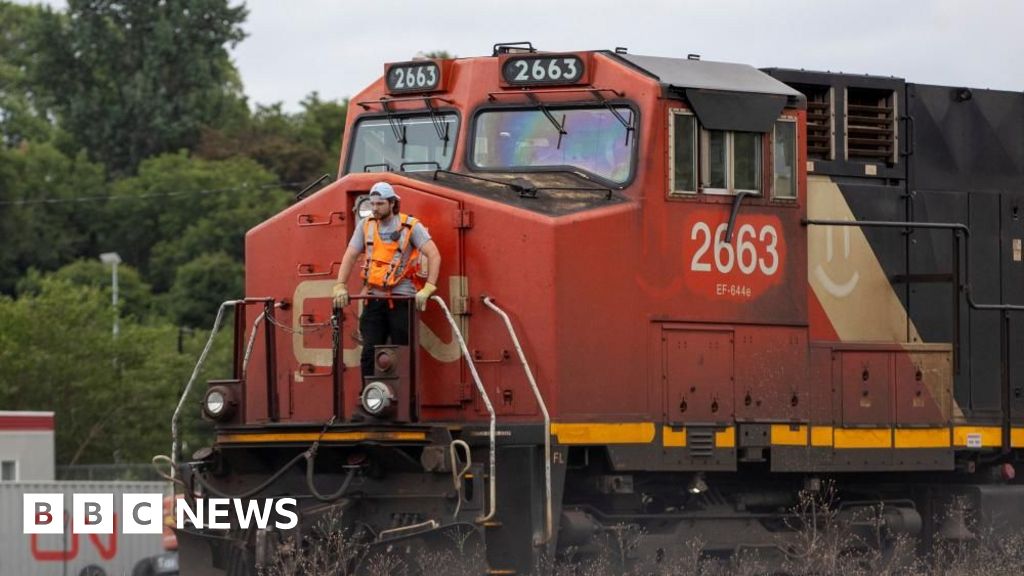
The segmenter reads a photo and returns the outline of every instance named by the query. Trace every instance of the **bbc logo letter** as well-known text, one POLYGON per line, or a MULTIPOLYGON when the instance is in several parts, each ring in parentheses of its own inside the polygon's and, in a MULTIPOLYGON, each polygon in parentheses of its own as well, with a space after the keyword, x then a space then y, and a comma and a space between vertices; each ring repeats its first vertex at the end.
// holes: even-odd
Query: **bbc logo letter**
POLYGON ((161 494, 137 494, 125 493, 122 500, 123 520, 123 534, 161 534, 163 530, 163 498, 161 494))
POLYGON ((70 520, 70 532, 74 534, 112 534, 118 529, 125 534, 161 534, 163 529, 163 496, 158 493, 128 493, 122 495, 122 514, 118 514, 120 527, 115 526, 114 494, 72 494, 72 509, 65 515, 64 494, 23 494, 23 533, 28 534, 64 534, 68 517, 70 520))
POLYGON ((23 530, 25 534, 64 534, 64 495, 59 493, 46 493, 44 494, 23 494, 23 530))

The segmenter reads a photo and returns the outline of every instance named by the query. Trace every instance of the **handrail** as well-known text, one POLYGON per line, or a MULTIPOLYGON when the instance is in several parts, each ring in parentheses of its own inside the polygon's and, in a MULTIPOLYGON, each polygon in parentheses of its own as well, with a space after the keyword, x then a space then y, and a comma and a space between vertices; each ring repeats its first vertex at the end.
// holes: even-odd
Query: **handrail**
POLYGON ((244 383, 246 379, 248 367, 254 347, 259 326, 265 318, 265 313, 261 313, 256 319, 253 324, 249 339, 244 353, 241 372, 241 379, 244 383))
POLYGON ((477 518, 478 523, 486 522, 492 519, 496 512, 496 415, 491 402, 482 383, 464 339, 451 313, 443 299, 435 295, 430 298, 440 305, 450 325, 462 351, 464 357, 478 391, 490 416, 489 439, 490 444, 489 453, 489 479, 490 509, 485 516, 477 518))
POLYGON ((545 513, 545 534, 543 540, 538 544, 545 544, 550 541, 553 531, 553 514, 551 468, 551 425, 550 416, 538 386, 510 319, 506 312, 495 304, 492 298, 486 295, 483 299, 484 304, 498 314, 503 319, 521 362, 533 392, 544 417, 545 465, 545 496, 546 500, 545 513))
POLYGON ((230 306, 236 306, 245 302, 245 300, 227 300, 222 303, 218 310, 214 324, 207 342, 199 358, 188 382, 180 398, 172 417, 171 426, 172 439, 171 462, 171 478, 173 482, 177 472, 178 453, 180 449, 179 432, 179 420, 182 409, 194 383, 208 355, 223 318, 225 307, 230 306))

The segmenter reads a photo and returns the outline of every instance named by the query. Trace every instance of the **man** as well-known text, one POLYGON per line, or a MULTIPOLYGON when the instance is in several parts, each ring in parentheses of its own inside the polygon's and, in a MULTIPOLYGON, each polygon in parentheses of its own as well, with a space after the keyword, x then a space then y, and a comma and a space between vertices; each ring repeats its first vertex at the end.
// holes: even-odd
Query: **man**
POLYGON ((400 212, 400 198, 387 182, 378 182, 372 187, 369 195, 372 214, 357 225, 342 259, 337 282, 333 289, 334 303, 340 307, 347 306, 350 300, 346 282, 359 255, 365 251, 366 261, 363 269, 364 293, 384 297, 366 300, 360 320, 362 339, 361 368, 363 376, 372 376, 374 369, 374 347, 387 343, 389 336, 393 345, 407 345, 409 341, 409 300, 392 300, 386 296, 414 296, 418 310, 425 310, 427 301, 435 291, 441 260, 440 254, 426 227, 415 218, 400 212), (422 280, 418 274, 420 253, 427 257, 427 281, 420 287, 422 280))

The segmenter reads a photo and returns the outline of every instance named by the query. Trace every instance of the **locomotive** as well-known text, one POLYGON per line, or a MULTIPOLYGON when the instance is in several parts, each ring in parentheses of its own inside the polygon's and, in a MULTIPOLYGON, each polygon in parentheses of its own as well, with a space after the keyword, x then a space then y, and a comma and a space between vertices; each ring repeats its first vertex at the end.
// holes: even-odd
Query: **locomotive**
POLYGON ((696 537, 709 555, 752 548, 784 555, 797 494, 834 484, 841 515, 873 509, 886 535, 954 539, 1024 525, 1024 488, 1014 477, 1024 440, 1024 359, 1022 355, 1024 295, 1024 93, 914 84, 899 78, 779 69, 613 51, 545 52, 518 43, 495 45, 491 56, 389 63, 383 75, 349 102, 338 179, 247 232, 245 297, 221 306, 234 314, 234 377, 208 383, 201 409, 216 428, 216 442, 177 464, 188 498, 206 494, 248 498, 295 497, 300 523, 293 531, 181 529, 178 534, 183 574, 251 574, 289 542, 300 547, 334 532, 358 541, 360 553, 343 565, 363 574, 399 561, 412 573, 430 570, 416 559, 447 546, 482 573, 539 574, 558 554, 594 555, 627 530, 634 536, 622 557, 660 558, 696 537), (423 221, 443 256, 437 292, 423 313, 413 313, 410 344, 376 346, 373 376, 360 374, 359 298, 345 309, 333 307, 331 293, 346 243, 367 214, 367 192, 383 180, 401 196, 401 210, 423 221), (936 512, 955 500, 967 507, 963 516, 941 518, 936 512), (358 408, 375 418, 352 422, 358 408))

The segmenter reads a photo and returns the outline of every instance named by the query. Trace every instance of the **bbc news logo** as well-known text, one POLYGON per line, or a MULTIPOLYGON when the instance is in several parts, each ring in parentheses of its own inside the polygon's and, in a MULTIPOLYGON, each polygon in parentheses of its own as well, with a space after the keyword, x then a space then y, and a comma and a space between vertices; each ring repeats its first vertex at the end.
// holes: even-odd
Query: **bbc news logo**
MULTIPOLYGON (((195 500, 193 505, 182 499, 175 500, 175 526, 180 529, 190 526, 200 529, 230 529, 233 525, 243 529, 253 527, 265 529, 273 523, 274 528, 285 531, 298 525, 297 500, 293 498, 254 500, 212 498, 195 500)), ((115 530, 114 494, 107 493, 87 494, 74 493, 72 497, 72 508, 69 512, 71 534, 112 534, 115 530)), ((156 493, 126 493, 121 496, 120 532, 124 534, 161 534, 164 527, 163 495, 156 493)), ((28 534, 63 534, 65 530, 65 495, 60 493, 23 494, 23 533, 28 534)))

